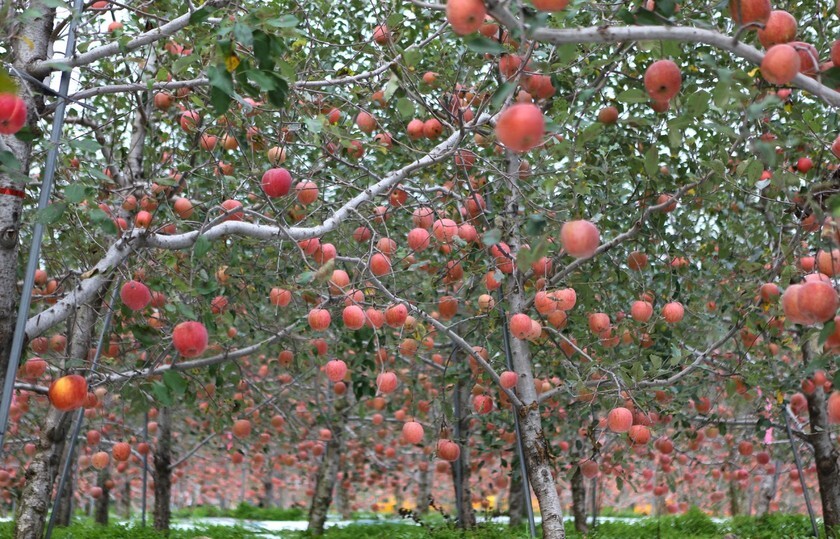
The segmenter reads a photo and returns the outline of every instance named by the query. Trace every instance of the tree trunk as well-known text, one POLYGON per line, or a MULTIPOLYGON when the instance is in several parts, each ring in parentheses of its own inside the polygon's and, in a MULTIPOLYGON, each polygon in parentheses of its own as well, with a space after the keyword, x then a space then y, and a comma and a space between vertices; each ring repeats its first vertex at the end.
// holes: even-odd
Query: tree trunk
POLYGON ((332 501, 333 489, 337 474, 341 449, 339 434, 334 432, 332 437, 327 443, 325 452, 317 472, 315 490, 309 513, 308 526, 308 534, 319 536, 323 534, 328 511, 332 501))
POLYGON ((94 503, 94 518, 96 523, 107 527, 109 518, 110 498, 110 490, 107 486, 110 477, 109 468, 107 467, 99 471, 97 484, 102 490, 102 494, 94 503))
MULTIPOLYGON (((11 345, 17 312, 17 287, 13 285, 18 281, 19 232, 22 215, 24 197, 3 194, 0 198, 0 283, 5 283, 0 288, 0 388, 3 384, 10 359, 11 345)), ((12 55, 10 61, 17 69, 25 72, 32 63, 47 59, 55 12, 38 1, 32 1, 29 6, 34 12, 43 14, 18 26, 11 41, 12 55)), ((9 174, 0 173, 0 189, 15 193, 21 191, 21 183, 29 174, 32 144, 12 135, 0 135, 0 152, 8 149, 20 165, 20 177, 16 178, 9 174)), ((28 125, 37 130, 35 111, 43 108, 43 100, 37 90, 26 88, 18 93, 26 103, 28 110, 28 125)), ((5 42, 11 36, 4 36, 5 42)))
POLYGON ((579 466, 577 466, 571 480, 572 506, 575 528, 579 533, 584 534, 589 530, 586 522, 586 492, 584 479, 579 466))
MULTIPOLYGON (((556 490, 554 477, 549 458, 549 448, 542 429, 539 409, 532 371, 529 347, 527 341, 517 339, 510 335, 510 343, 514 368, 519 377, 517 392, 524 406, 518 412, 520 416, 520 428, 525 456, 526 467, 532 488, 537 498, 541 513, 544 539, 565 539, 565 532, 561 504, 556 490)), ((520 275, 516 275, 515 279, 509 279, 510 298, 512 313, 523 312, 525 305, 524 295, 517 281, 520 275)))
POLYGON ((809 435, 810 442, 813 447, 825 530, 827 537, 832 537, 835 532, 840 530, 840 468, 838 464, 838 458, 840 454, 831 439, 827 415, 825 394, 822 387, 818 387, 815 391, 807 397, 811 431, 809 435))
POLYGON ((729 481, 728 490, 730 509, 730 516, 736 516, 740 514, 739 493, 737 487, 736 480, 734 472, 730 471, 730 477, 729 481))
POLYGON ((154 454, 154 526, 156 530, 168 532, 171 514, 170 506, 172 485, 171 476, 171 427, 170 410, 167 406, 160 409, 158 420, 158 427, 159 431, 157 449, 154 454))
POLYGON ((274 507, 273 484, 273 473, 274 471, 272 463, 272 459, 268 458, 268 469, 263 479, 263 494, 259 501, 258 506, 262 508, 274 507))
POLYGON ((124 482, 124 487, 122 499, 123 508, 123 512, 124 518, 129 519, 131 516, 132 491, 131 486, 131 481, 125 477, 124 482))
POLYGON ((425 470, 418 466, 419 477, 415 512, 421 516, 428 514, 431 489, 431 481, 432 467, 428 466, 428 462, 425 462, 426 466, 425 470))
POLYGON ((339 467, 341 472, 340 479, 337 475, 337 489, 335 493, 335 503, 336 511, 340 514, 342 519, 349 519, 351 512, 349 498, 349 489, 344 488, 342 484, 348 476, 348 464, 339 462, 339 467))
POLYGON ((19 501, 14 534, 14 539, 39 539, 43 537, 45 521, 52 496, 53 486, 60 464, 60 459, 71 420, 71 416, 50 407, 46 419, 46 423, 38 439, 36 453, 25 473, 25 485, 19 501))
POLYGON ((511 466, 512 470, 508 496, 508 504, 509 526, 512 528, 520 528, 527 517, 523 494, 524 485, 519 471, 520 467, 518 457, 514 457, 511 466))
MULTIPOLYGON (((56 477, 60 469, 73 414, 61 412, 50 407, 46 420, 46 424, 36 444, 36 453, 25 475, 26 484, 22 493, 16 521, 15 539, 39 539, 43 534, 44 527, 56 477)), ((88 303, 78 308, 72 322, 68 349, 69 357, 86 360, 98 314, 92 306, 101 304, 101 294, 88 303)), ((70 491, 72 497, 72 485, 65 485, 65 491, 70 491)), ((72 439, 66 450, 71 450, 72 439)))
POLYGON ((773 474, 766 477, 762 484, 757 507, 756 514, 759 518, 770 514, 770 508, 772 501, 775 497, 777 492, 779 478, 781 470, 781 462, 775 461, 775 469, 773 474))
MULTIPOLYGON (((57 504, 56 511, 55 525, 58 527, 66 527, 71 524, 73 507, 73 499, 75 491, 76 465, 77 459, 74 459, 74 462, 69 471, 64 490, 60 499, 57 504)), ((65 447, 65 452, 70 448, 65 447)))
POLYGON ((454 438, 460 447, 460 458, 451 463, 451 468, 456 499, 460 496, 458 523, 459 527, 466 530, 474 528, 476 523, 475 512, 472 505, 472 498, 470 484, 471 474, 468 442, 470 433, 469 405, 471 393, 470 386, 462 380, 456 386, 456 404, 455 408, 457 425, 454 438))
MULTIPOLYGON (((519 376, 516 391, 523 406, 515 412, 519 414, 520 430, 528 478, 539 503, 542 520, 543 539, 566 539, 561 504, 556 488, 550 460, 549 446, 542 428, 539 402, 535 387, 529 346, 527 341, 513 337, 505 319, 505 328, 510 345, 510 351, 514 370, 519 376)), ((519 228, 521 220, 519 213, 520 207, 519 200, 521 196, 517 188, 520 160, 513 152, 507 151, 507 163, 508 178, 512 184, 511 192, 506 201, 505 214, 511 251, 510 255, 514 260, 522 243, 519 228)), ((522 275, 518 269, 506 280, 505 291, 511 307, 511 313, 527 312, 526 301, 521 281, 522 275)))

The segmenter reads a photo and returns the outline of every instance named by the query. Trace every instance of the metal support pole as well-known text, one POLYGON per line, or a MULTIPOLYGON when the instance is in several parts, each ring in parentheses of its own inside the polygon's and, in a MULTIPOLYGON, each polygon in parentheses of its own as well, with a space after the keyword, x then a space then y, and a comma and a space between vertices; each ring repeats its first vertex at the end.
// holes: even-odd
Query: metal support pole
MULTIPOLYGON (((522 494, 528 517, 529 527, 529 533, 531 537, 536 537, 536 529, 535 518, 531 498, 530 482, 525 461, 525 457, 524 450, 520 428, 518 412, 514 406, 513 412, 515 432, 516 436, 523 490, 522 494)), ((502 331, 507 368, 512 371, 515 370, 513 365, 508 324, 505 310, 500 308, 502 323, 502 331)), ((499 303, 501 304, 503 297, 499 289, 499 303)))
MULTIPOLYGON (((0 455, 5 441, 12 398, 14 393, 14 384, 26 336, 25 330, 30 308, 35 275, 39 262, 44 227, 43 223, 36 221, 34 228, 24 280, 8 364, 4 382, 2 398, 0 402, 0 455)), ((44 173, 38 206, 39 211, 46 208, 50 201, 58 155, 59 145, 65 117, 66 101, 60 98, 56 107, 50 138, 50 145, 44 167, 44 173)), ((74 0, 72 17, 68 29, 65 57, 70 58, 75 54, 76 42, 76 28, 83 5, 83 0, 74 0)), ((64 95, 68 94, 72 71, 66 70, 61 73, 59 92, 64 95)))
MULTIPOLYGON (((463 474, 461 458, 459 454, 459 458, 453 462, 455 480, 456 502, 457 515, 459 527, 464 528, 463 486, 462 481, 463 474)), ((454 392, 454 413, 455 417, 454 426, 454 439, 461 445, 461 427, 460 423, 461 419, 461 391, 462 383, 459 373, 454 392)))
MULTIPOLYGON (((76 444, 84 419, 84 408, 79 408, 75 413, 72 431, 69 441, 69 445, 66 449, 62 471, 46 532, 45 539, 51 539, 57 513, 57 507, 60 502, 73 462, 76 444)), ((96 372, 101 354, 105 338, 110 329, 114 309, 119 292, 119 280, 115 280, 107 311, 99 337, 93 360, 90 369, 90 373, 96 372)))
POLYGON ((805 475, 803 470, 800 456, 794 442, 794 439, 790 425, 787 408, 783 404, 783 417, 788 438, 791 446, 803 493, 804 498, 808 512, 812 530, 813 537, 819 537, 819 531, 808 488, 805 482, 805 475))
MULTIPOLYGON (((141 488, 142 492, 141 499, 141 527, 146 527, 147 495, 147 486, 148 464, 148 451, 143 456, 143 463, 142 484, 141 488)), ((143 439, 145 443, 148 443, 148 412, 146 412, 144 416, 143 435, 143 439)))

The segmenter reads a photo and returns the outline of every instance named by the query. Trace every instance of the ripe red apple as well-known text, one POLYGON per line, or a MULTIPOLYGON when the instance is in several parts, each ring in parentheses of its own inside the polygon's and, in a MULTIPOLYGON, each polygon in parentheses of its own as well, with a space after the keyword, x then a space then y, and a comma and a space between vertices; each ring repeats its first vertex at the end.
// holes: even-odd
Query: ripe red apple
POLYGON ((585 220, 577 220, 564 223, 561 229, 561 242, 566 252, 572 256, 579 258, 587 258, 592 256, 597 249, 600 243, 600 235, 596 226, 590 222, 585 220))
POLYGON ((730 0, 729 5, 731 15, 736 24, 741 25, 745 25, 753 23, 758 23, 763 24, 767 22, 770 16, 772 10, 770 0, 730 0))
POLYGON ((644 85, 647 92, 652 99, 656 102, 667 102, 679 92, 681 85, 681 73, 679 68, 672 60, 659 60, 648 66, 644 76, 644 85))
POLYGON ((261 186, 266 195, 273 198, 284 196, 290 191, 292 180, 291 174, 284 168, 272 168, 265 172, 261 180, 261 186))
POLYGON ((16 95, 9 93, 0 93, 0 134, 7 135, 12 135, 18 132, 25 125, 27 116, 27 107, 25 101, 16 95))
POLYGON ((344 379, 348 369, 346 364, 343 360, 333 359, 326 364, 325 371, 329 380, 334 383, 339 382, 344 379))
POLYGON ((423 426, 419 422, 413 421, 405 422, 402 428, 402 438, 409 444, 418 444, 423 440, 424 434, 423 426))
POLYGON ((771 47, 765 55, 761 63, 760 70, 764 79, 771 84, 782 85, 789 83, 800 72, 801 62, 799 54, 792 46, 785 44, 779 44, 771 47))
POLYGON ((485 17, 487 13, 484 0, 447 0, 446 5, 446 17, 454 32, 459 35, 465 35, 477 31, 484 23, 485 17))
POLYGON ((508 107, 499 115, 496 126, 495 131, 498 140, 509 149, 518 152, 525 152, 541 144, 545 131, 545 121, 542 111, 536 105, 524 103, 517 103, 508 107))
POLYGON ((57 379, 51 383, 48 391, 48 395, 50 402, 56 409, 66 412, 80 408, 84 403, 87 397, 88 389, 87 381, 82 376, 75 374, 71 374, 57 379))
POLYGON ((238 438, 242 438, 246 437, 250 434, 252 430, 252 426, 250 421, 246 419, 240 419, 235 421, 232 430, 233 435, 238 438))
POLYGON ((112 448, 112 454, 115 460, 122 462, 127 461, 131 453, 131 448, 129 444, 125 442, 117 442, 112 448))
POLYGON ((207 347, 209 338, 208 333, 205 327, 202 323, 195 321, 186 321, 175 326, 172 334, 173 344, 180 355, 186 358, 193 358, 202 355, 207 347))
POLYGON ((783 43, 787 43, 795 39, 797 30, 797 21, 791 14, 783 10, 774 10, 771 13, 763 29, 758 29, 758 37, 760 42, 765 49, 768 49, 774 45, 783 43))
POLYGON ((607 426, 612 432, 619 433, 628 432, 633 424, 633 414, 629 409, 622 407, 613 408, 608 414, 607 419, 607 426))
POLYGON ((443 460, 451 462, 457 460, 460 455, 460 446, 456 443, 447 439, 442 439, 438 441, 437 450, 437 456, 443 460))
POLYGON ((130 309, 134 311, 138 311, 144 309, 152 301, 151 293, 146 285, 138 281, 130 280, 123 285, 120 291, 120 297, 123 303, 130 309))

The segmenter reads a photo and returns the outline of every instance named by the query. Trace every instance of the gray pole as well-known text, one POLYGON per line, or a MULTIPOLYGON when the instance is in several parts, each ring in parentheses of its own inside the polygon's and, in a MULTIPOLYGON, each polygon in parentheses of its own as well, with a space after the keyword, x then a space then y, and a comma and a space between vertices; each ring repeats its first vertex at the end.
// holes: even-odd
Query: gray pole
POLYGON ((794 438, 791 429, 786 406, 783 404, 783 414, 786 430, 794 457, 795 463, 799 476, 800 483, 803 491, 803 495, 808 512, 812 530, 813 537, 819 537, 818 527, 808 488, 805 482, 805 478, 799 453, 795 445, 794 438))
MULTIPOLYGON (((142 492, 141 499, 141 527, 146 527, 147 493, 148 458, 148 451, 143 456, 143 463, 142 484, 141 488, 142 492)), ((145 443, 148 443, 148 412, 146 412, 144 416, 143 435, 143 439, 145 443)))
MULTIPOLYGON (((44 227, 43 223, 36 221, 21 293, 20 302, 4 384, 2 398, 0 402, 0 453, 5 441, 11 403, 14 391, 14 384, 24 344, 26 323, 28 319, 35 274, 39 261, 44 227)), ((49 203, 53 185, 61 135, 65 118, 66 100, 59 99, 54 116, 49 147, 44 168, 44 174, 38 206, 39 211, 45 209, 49 203)), ((65 57, 70 58, 75 54, 76 42, 76 28, 83 5, 83 0, 74 0, 72 17, 68 29, 65 57)), ((61 73, 59 94, 68 95, 72 72, 66 70, 61 73)))
MULTIPOLYGON (((464 528, 463 486, 462 481, 463 471, 461 466, 462 462, 460 457, 453 463, 455 474, 456 508, 459 527, 464 528)), ((454 437, 457 443, 461 444, 461 430, 460 426, 461 410, 460 394, 461 390, 461 380, 459 371, 458 377, 454 391, 454 437)))

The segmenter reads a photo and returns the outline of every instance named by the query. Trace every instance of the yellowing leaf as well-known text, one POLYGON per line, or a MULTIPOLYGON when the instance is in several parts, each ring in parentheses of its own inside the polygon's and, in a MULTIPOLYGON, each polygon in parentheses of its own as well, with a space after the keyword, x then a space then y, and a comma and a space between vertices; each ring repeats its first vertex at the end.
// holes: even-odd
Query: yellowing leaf
POLYGON ((237 68, 240 63, 239 58, 235 54, 228 56, 225 60, 225 65, 228 72, 233 72, 237 68))
POLYGON ((755 77, 759 72, 761 70, 757 67, 751 71, 749 72, 749 76, 751 77, 755 77))

